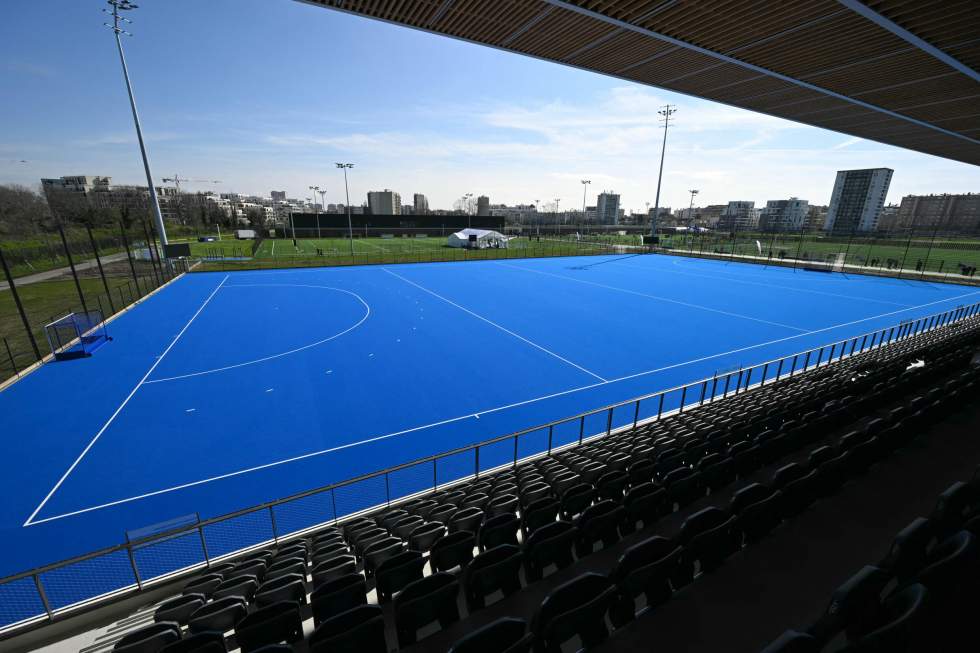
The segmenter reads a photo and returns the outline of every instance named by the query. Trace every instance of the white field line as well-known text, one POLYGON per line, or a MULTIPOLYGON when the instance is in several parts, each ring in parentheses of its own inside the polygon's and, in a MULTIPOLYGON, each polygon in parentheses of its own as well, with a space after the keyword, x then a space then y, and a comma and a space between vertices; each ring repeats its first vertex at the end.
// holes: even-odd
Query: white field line
POLYGON ((641 377, 676 368, 770 345, 873 320, 979 294, 980 290, 962 295, 822 328, 807 332, 686 361, 609 380, 484 410, 394 432, 379 436, 304 454, 150 492, 37 520, 30 519, 23 526, 34 525, 106 508, 237 476, 330 453, 341 450, 388 439, 434 427, 509 409, 610 384, 641 377))
POLYGON ((228 279, 230 275, 226 275, 215 288, 166 348, 114 412, 58 481, 27 519, 24 526, 31 525, 35 517, 81 461, 141 387, 149 376, 161 362, 228 279))
POLYGON ((617 287, 567 276, 522 267, 498 262, 497 265, 527 272, 545 275, 561 279, 625 293, 660 301, 681 305, 687 307, 752 321, 806 333, 806 330, 794 326, 712 308, 700 305, 641 292, 617 287))
POLYGON ((383 267, 382 270, 423 291, 459 309, 472 316, 477 318, 555 358, 584 372, 603 382, 608 381, 601 376, 524 337, 460 305, 445 297, 383 267))
POLYGON ((224 287, 227 289, 241 287, 295 287, 318 288, 339 291, 353 296, 365 307, 365 313, 358 322, 340 332, 312 343, 276 354, 236 364, 180 375, 149 380, 145 384, 152 384, 200 376, 242 367, 283 357, 329 342, 346 334, 357 328, 367 320, 371 313, 370 307, 362 297, 354 292, 335 287, 306 284, 271 283, 260 283, 256 284, 232 284, 224 287))

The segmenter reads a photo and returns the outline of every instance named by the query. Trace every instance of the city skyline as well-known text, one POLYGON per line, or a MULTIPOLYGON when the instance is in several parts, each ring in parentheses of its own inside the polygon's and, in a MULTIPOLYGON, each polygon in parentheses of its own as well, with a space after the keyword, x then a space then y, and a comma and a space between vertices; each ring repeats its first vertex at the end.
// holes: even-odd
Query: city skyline
MULTIPOLYGON (((326 188, 325 203, 343 203, 345 187, 332 162, 346 159, 358 164, 350 173, 350 198, 364 198, 370 190, 390 188, 406 197, 425 193, 432 208, 451 208, 460 194, 488 195, 494 203, 513 205, 560 200, 569 209, 581 204, 581 178, 594 180, 587 201, 594 206, 599 189, 615 188, 626 211, 639 211, 654 198, 661 132, 655 119, 657 108, 667 102, 680 105, 668 142, 661 204, 680 209, 688 204, 688 188, 698 188, 700 205, 723 204, 735 197, 755 201, 757 207, 774 198, 802 197, 819 206, 829 204, 836 170, 887 167, 896 170, 886 202, 896 205, 907 194, 976 192, 980 187, 978 168, 664 91, 296 3, 270 8, 263 2, 218 0, 203 5, 177 0, 166 4, 150 1, 134 13, 133 37, 126 44, 157 184, 175 172, 187 178, 222 179, 222 184, 185 183, 183 190, 252 193, 282 188, 290 197, 305 198, 310 184, 326 188), (435 79, 397 102, 365 104, 372 80, 382 73, 405 84, 435 79), (173 34, 179 32, 192 47, 173 50, 173 34), (226 32, 248 49, 227 48, 226 32), (198 19, 188 24, 181 9, 193 10, 198 19), (200 71, 198 61, 212 62, 208 70, 200 71)), ((28 4, 8 21, 9 38, 0 43, 0 81, 17 92, 18 101, 0 109, 5 126, 17 128, 0 138, 0 182, 37 187, 39 178, 73 174, 108 174, 121 184, 145 185, 111 37, 104 29, 96 5, 57 0, 58 12, 28 4), (27 26, 45 19, 55 45, 38 43, 27 26), (85 76, 72 74, 82 54, 93 66, 85 76)))

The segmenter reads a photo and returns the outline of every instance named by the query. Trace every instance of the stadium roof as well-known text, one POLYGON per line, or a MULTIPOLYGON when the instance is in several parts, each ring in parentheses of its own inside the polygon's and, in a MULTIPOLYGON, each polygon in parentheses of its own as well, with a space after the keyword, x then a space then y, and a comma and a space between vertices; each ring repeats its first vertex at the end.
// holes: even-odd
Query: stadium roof
POLYGON ((980 166, 980 3, 975 0, 803 0, 785 3, 768 0, 718 0, 710 3, 676 0, 302 0, 302 1, 523 54, 856 136, 980 166))

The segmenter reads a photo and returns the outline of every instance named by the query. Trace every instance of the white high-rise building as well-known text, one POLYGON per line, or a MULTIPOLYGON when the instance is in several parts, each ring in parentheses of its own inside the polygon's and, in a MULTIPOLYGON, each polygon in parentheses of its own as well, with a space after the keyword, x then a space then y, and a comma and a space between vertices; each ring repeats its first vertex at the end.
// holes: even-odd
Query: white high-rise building
POLYGON ((758 225, 759 213, 755 208, 754 201, 730 201, 722 213, 717 224, 718 231, 740 231, 754 228, 758 225))
POLYGON ((389 189, 381 191, 372 191, 368 193, 368 206, 372 214, 377 215, 401 215, 401 199, 400 194, 389 189))
POLYGON ((881 211, 884 206, 893 173, 893 169, 883 168, 838 171, 827 215, 825 230, 839 233, 866 232, 875 230, 881 211))
POLYGON ((429 214, 429 205, 427 197, 423 194, 419 193, 414 193, 413 204, 415 214, 429 214))
POLYGON ((802 229, 807 218, 809 210, 809 204, 807 200, 801 200, 796 198, 781 200, 768 200, 765 208, 761 209, 761 213, 759 221, 759 228, 764 231, 798 231, 802 229))
POLYGON ((599 224, 610 225, 614 225, 619 223, 620 207, 620 195, 616 193, 608 191, 604 191, 597 196, 596 213, 596 219, 599 224))

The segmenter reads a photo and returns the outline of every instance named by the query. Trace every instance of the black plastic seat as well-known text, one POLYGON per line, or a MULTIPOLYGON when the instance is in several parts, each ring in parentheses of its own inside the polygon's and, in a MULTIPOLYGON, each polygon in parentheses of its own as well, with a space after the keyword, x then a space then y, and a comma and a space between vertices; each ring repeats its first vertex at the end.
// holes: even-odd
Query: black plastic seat
POLYGON ((310 653, 388 653, 383 612, 381 606, 371 605, 361 605, 336 615, 318 625, 308 641, 310 653))
POLYGON ((598 500, 612 500, 618 503, 622 502, 626 490, 630 483, 628 474, 622 470, 613 470, 605 473, 598 477, 596 481, 596 492, 598 500))
POLYGON ((345 555, 321 563, 314 567, 312 571, 313 587, 315 589, 324 584, 333 580, 350 574, 356 572, 357 568, 357 564, 355 558, 350 555, 345 555))
POLYGON ((363 576, 356 572, 328 582, 313 591, 310 597, 315 626, 343 612, 365 604, 367 591, 366 582, 363 576))
POLYGON ((628 466, 627 471, 629 477, 631 488, 642 483, 652 482, 655 475, 655 466, 653 462, 647 459, 641 459, 634 462, 628 466))
POLYGON ((306 589, 304 576, 297 573, 278 577, 267 581, 259 587, 254 597, 254 601, 257 606, 262 607, 281 601, 295 601, 302 606, 306 604, 306 589))
POLYGON ((523 619, 511 618, 503 618, 492 622, 472 632, 454 643, 448 653, 529 653, 533 642, 533 634, 526 632, 527 624, 523 619))
POLYGON ((689 516, 682 525, 678 539, 685 549, 685 557, 693 572, 696 561, 701 573, 713 571, 729 556, 737 550, 737 542, 735 531, 735 517, 716 507, 707 507, 689 516))
POLYGON ((969 484, 959 481, 946 488, 939 496, 930 518, 939 537, 944 537, 959 530, 969 514, 975 498, 973 489, 969 484))
POLYGON ((205 631, 189 635, 180 640, 167 645, 160 649, 158 653, 227 653, 227 646, 224 633, 212 631, 205 631))
POLYGON ((431 521, 436 521, 445 524, 459 511, 458 507, 452 504, 443 504, 430 512, 428 519, 431 521))
POLYGON ((424 524, 423 518, 416 515, 409 515, 398 520, 392 524, 389 530, 394 536, 407 541, 409 534, 418 527, 424 524))
POLYGON ((282 566, 276 565, 276 569, 271 569, 267 571, 263 584, 276 579, 286 576, 297 574, 305 576, 307 567, 306 563, 300 558, 292 558, 284 561, 290 563, 282 566))
POLYGON ((563 521, 556 521, 538 529, 530 535, 524 544, 524 556, 527 578, 529 582, 540 580, 543 576, 544 570, 554 564, 558 569, 562 569, 570 565, 573 561, 573 550, 578 530, 572 523, 563 521))
POLYGON ((709 493, 713 493, 734 482, 736 477, 736 470, 734 461, 730 458, 721 456, 721 454, 711 454, 699 463, 699 471, 701 475, 701 484, 709 493))
POLYGON ((478 535, 478 545, 481 552, 502 544, 512 544, 517 545, 517 532, 520 527, 520 521, 517 516, 511 513, 505 513, 488 519, 481 528, 478 535))
POLYGON ((555 521, 559 511, 559 503, 548 496, 533 502, 529 505, 526 505, 522 513, 522 521, 521 528, 526 538, 537 529, 555 521))
POLYGON ((460 509, 452 518, 448 524, 448 529, 449 533, 453 533, 461 531, 477 532, 484 519, 484 511, 479 508, 473 507, 460 509))
POLYGON ((929 593, 926 587, 921 584, 912 584, 888 597, 882 605, 872 625, 873 629, 858 638, 854 647, 857 651, 872 653, 915 653, 925 650, 930 650, 936 643, 929 632, 927 609, 929 593))
POLYGON ((828 606, 823 615, 808 631, 822 641, 828 641, 842 629, 852 641, 872 629, 871 625, 880 607, 880 596, 889 579, 889 575, 877 567, 868 565, 853 575, 833 592, 828 606))
POLYGON ((623 524, 624 534, 635 530, 640 523, 647 527, 656 522, 666 512, 666 490, 650 482, 646 482, 633 486, 624 497, 623 504, 626 511, 625 520, 623 524))
POLYGON ((595 495, 595 489, 589 484, 579 483, 569 488, 568 488, 561 498, 560 505, 561 518, 567 521, 571 521, 585 510, 593 502, 595 495))
POLYGON ((201 607, 192 614, 188 621, 189 632, 194 633, 205 631, 211 631, 226 632, 233 629, 238 622, 245 616, 247 611, 245 601, 239 596, 230 596, 215 600, 201 607))
POLYGON ((552 489, 546 482, 540 481, 521 488, 520 499, 523 506, 527 507, 535 501, 552 496, 552 489))
POLYGON ((376 541, 369 548, 365 550, 363 556, 364 562, 363 569, 367 578, 372 578, 377 567, 386 560, 399 554, 405 550, 405 543, 399 538, 391 537, 376 541))
POLYGON ((206 597, 202 594, 184 594, 166 601, 157 608, 154 613, 154 620, 158 622, 167 621, 176 622, 182 625, 186 624, 191 614, 206 603, 206 597))
MULTIPOLYGON (((312 558, 312 566, 316 567, 339 557, 354 555, 352 551, 344 542, 334 542, 334 543, 320 547, 314 550, 312 558)), ((378 532, 383 532, 379 528, 378 532)))
POLYGON ((466 566, 473 557, 473 550, 476 546, 474 533, 467 531, 458 531, 442 538, 432 546, 429 558, 433 571, 448 571, 456 567, 466 566))
POLYGON ((486 509, 486 507, 490 500, 489 494, 482 492, 471 493, 460 505, 460 508, 464 510, 468 508, 476 508, 482 511, 486 509))
POLYGON ((888 554, 879 566, 893 574, 901 587, 908 584, 916 573, 926 566, 928 547, 934 536, 934 528, 928 519, 918 517, 896 534, 888 554))
POLYGON ((611 577, 617 588, 617 598, 609 614, 613 623, 618 629, 636 617, 635 599, 642 594, 646 601, 646 609, 651 609, 667 601, 675 591, 690 582, 690 573, 685 565, 682 547, 663 537, 655 536, 627 548, 619 558, 611 577))
POLYGON ((155 653, 165 646, 181 640, 181 630, 179 624, 172 622, 161 621, 128 634, 116 642, 112 650, 117 653, 155 653))
POLYGON ((813 470, 785 484, 780 491, 783 496, 782 514, 786 517, 791 517, 799 514, 807 509, 818 498, 820 477, 817 470, 813 470))
POLYGON ((590 554, 594 551, 595 544, 601 543, 604 548, 608 547, 620 540, 620 526, 626 518, 626 509, 613 500, 606 499, 587 508, 580 516, 576 522, 578 530, 578 536, 576 542, 576 555, 580 558, 590 554))
POLYGON ((608 637, 608 629, 605 623, 605 617, 615 598, 616 589, 607 577, 593 573, 585 573, 557 587, 542 602, 531 621, 531 630, 537 639, 540 650, 546 653, 560 652, 562 643, 578 635, 586 650, 597 645, 608 637))
POLYGON ((389 510, 375 517, 375 522, 381 527, 390 531, 394 524, 403 518, 410 516, 407 510, 398 508, 389 510))
POLYGON ((259 582, 257 578, 253 576, 238 576, 226 580, 216 589, 212 595, 212 599, 216 600, 231 596, 238 596, 243 598, 247 604, 251 601, 258 587, 259 582))
POLYGON ((667 501, 671 504, 676 504, 678 510, 682 509, 703 495, 703 491, 700 485, 700 475, 689 468, 681 467, 665 475, 663 483, 667 490, 667 501))
MULTIPOLYGON (((770 533, 780 524, 783 518, 783 496, 781 492, 774 492, 760 485, 771 494, 767 497, 741 507, 736 517, 735 529, 747 545, 757 542, 770 533)), ((736 541, 740 541, 737 536, 736 541)))
POLYGON ((379 602, 386 602, 396 593, 410 583, 423 577, 423 571, 426 561, 419 551, 408 550, 398 554, 386 560, 379 565, 376 572, 376 586, 379 602))
POLYGON ((429 551, 434 544, 446 534, 445 526, 440 522, 429 522, 415 528, 410 534, 408 538, 408 543, 409 549, 420 551, 424 553, 429 551))
POLYGON ((521 588, 519 573, 522 560, 521 549, 515 544, 502 544, 476 556, 473 560, 462 572, 461 581, 469 612, 484 608, 486 596, 502 591, 505 596, 509 596, 521 588))
POLYGON ((786 631, 762 650, 760 653, 819 653, 822 647, 818 639, 807 633, 800 632, 793 630, 786 631))
POLYGON ((192 580, 185 585, 183 589, 183 594, 200 594, 208 598, 223 581, 222 575, 217 573, 210 573, 192 580))
POLYGON ((268 645, 282 643, 293 643, 303 639, 303 627, 298 603, 294 601, 280 601, 259 609, 247 615, 235 627, 235 636, 242 653, 250 653, 268 645))
POLYGON ((444 629, 460 619, 457 604, 459 585, 453 574, 438 572, 419 580, 415 581, 407 586, 394 600, 394 615, 399 647, 406 647, 417 642, 417 630, 437 620, 444 629))

